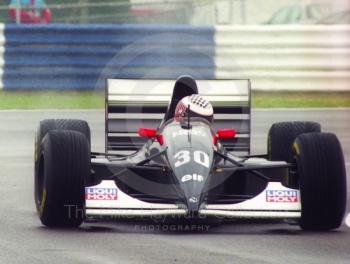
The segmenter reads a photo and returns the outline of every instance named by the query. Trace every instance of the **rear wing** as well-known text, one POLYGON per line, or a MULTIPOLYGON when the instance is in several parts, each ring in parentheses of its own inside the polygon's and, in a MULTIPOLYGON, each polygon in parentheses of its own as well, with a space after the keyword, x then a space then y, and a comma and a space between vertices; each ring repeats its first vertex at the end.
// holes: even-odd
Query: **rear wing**
MULTIPOLYGON (((147 140, 138 136, 138 129, 141 127, 158 127, 162 120, 167 109, 174 88, 175 80, 116 79, 108 79, 106 84, 105 103, 105 134, 106 152, 112 152, 136 150, 140 149, 147 140)), ((212 103, 214 110, 214 128, 234 128, 237 132, 237 138, 226 140, 222 142, 226 149, 238 155, 245 155, 250 154, 251 112, 251 87, 250 80, 246 79, 234 79, 230 80, 197 80, 198 93, 204 96, 212 103)))

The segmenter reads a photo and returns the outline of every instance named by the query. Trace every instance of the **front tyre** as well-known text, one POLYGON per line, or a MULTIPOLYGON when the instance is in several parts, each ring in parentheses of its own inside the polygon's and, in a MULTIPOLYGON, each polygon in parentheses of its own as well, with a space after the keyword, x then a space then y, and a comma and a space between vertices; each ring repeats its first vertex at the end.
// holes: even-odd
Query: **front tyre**
MULTIPOLYGON (((53 130, 67 130, 76 131, 82 133, 86 138, 90 145, 91 139, 91 135, 89 126, 87 122, 83 120, 73 119, 46 119, 41 121, 36 132, 34 149, 34 186, 38 186, 37 179, 38 181, 38 174, 40 159, 39 157, 42 152, 41 145, 42 147, 42 142, 47 133, 53 130)), ((36 193, 39 191, 35 189, 34 192, 36 193)))
POLYGON ((82 133, 68 130, 52 130, 47 133, 42 142, 41 147, 38 175, 38 179, 35 184, 35 202, 40 219, 43 224, 50 227, 77 227, 82 223, 84 216, 84 206, 85 202, 84 195, 85 179, 90 175, 90 148, 88 140, 82 133))
POLYGON ((297 167, 301 196, 301 201, 302 211, 300 223, 301 228, 305 230, 328 230, 337 228, 341 225, 346 206, 346 175, 344 159, 340 143, 338 139, 334 134, 328 133, 311 133, 298 136, 293 145, 293 154, 297 167))

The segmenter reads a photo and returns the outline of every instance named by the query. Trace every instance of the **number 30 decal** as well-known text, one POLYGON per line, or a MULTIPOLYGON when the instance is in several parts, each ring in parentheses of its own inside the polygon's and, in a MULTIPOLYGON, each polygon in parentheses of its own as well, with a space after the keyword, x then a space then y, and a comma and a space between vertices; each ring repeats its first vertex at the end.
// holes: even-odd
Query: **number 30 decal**
MULTIPOLYGON (((189 162, 191 159, 190 155, 190 151, 186 150, 184 150, 177 152, 174 156, 174 158, 177 160, 174 165, 176 166, 174 167, 178 167, 189 162)), ((202 151, 198 150, 193 152, 193 160, 197 163, 205 167, 209 168, 209 158, 208 154, 202 151)))
POLYGON ((189 162, 190 160, 190 152, 186 150, 184 150, 177 152, 174 156, 175 160, 176 158, 177 160, 174 165, 176 166, 174 167, 178 167, 184 164, 189 162))

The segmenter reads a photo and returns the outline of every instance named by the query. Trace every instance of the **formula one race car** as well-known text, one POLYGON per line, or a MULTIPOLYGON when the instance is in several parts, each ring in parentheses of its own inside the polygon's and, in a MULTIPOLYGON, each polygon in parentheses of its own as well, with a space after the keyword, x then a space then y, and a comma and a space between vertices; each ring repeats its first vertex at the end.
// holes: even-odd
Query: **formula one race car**
POLYGON ((37 131, 35 147, 35 201, 41 222, 48 227, 77 227, 84 221, 115 220, 127 217, 143 218, 166 217, 180 221, 185 218, 194 219, 235 218, 282 219, 291 224, 299 224, 304 230, 327 230, 339 227, 344 216, 346 203, 346 175, 343 155, 339 141, 334 134, 322 133, 319 124, 312 122, 285 122, 273 124, 268 135, 268 150, 266 155, 250 156, 250 127, 251 117, 250 80, 195 80, 189 76, 181 76, 173 85, 171 80, 146 80, 114 79, 107 80, 105 102, 105 135, 106 149, 105 153, 90 152, 90 130, 86 121, 55 119, 41 121, 37 131))

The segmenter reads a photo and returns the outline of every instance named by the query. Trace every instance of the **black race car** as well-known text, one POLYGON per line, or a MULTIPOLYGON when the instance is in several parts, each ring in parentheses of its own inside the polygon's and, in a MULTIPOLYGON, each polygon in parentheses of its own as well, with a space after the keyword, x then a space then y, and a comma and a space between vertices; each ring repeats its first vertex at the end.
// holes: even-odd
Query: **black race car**
POLYGON ((250 80, 203 80, 195 81, 191 76, 182 76, 176 80, 174 88, 171 80, 139 80, 121 79, 107 80, 105 102, 105 125, 106 153, 90 152, 90 130, 87 122, 80 120, 51 119, 41 121, 36 135, 35 152, 35 201, 41 222, 48 227, 77 227, 84 221, 115 220, 126 217, 165 217, 178 220, 187 219, 256 218, 263 219, 284 219, 289 223, 298 224, 305 230, 327 230, 339 227, 345 214, 346 196, 346 175, 343 155, 339 141, 334 134, 321 132, 320 124, 312 122, 285 122, 273 124, 268 134, 268 150, 266 155, 250 156, 250 127, 251 117, 250 80), (215 114, 210 116, 211 106, 215 114))

